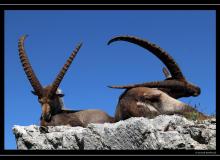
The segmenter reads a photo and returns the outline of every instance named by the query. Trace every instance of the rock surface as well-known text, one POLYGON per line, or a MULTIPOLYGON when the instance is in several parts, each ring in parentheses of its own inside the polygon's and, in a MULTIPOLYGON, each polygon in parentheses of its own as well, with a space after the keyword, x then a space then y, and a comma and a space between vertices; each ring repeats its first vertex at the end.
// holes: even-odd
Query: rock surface
POLYGON ((13 128, 13 132, 15 136, 17 145, 17 149, 24 150, 47 149, 52 150, 56 149, 81 150, 153 150, 176 149, 205 150, 216 150, 216 122, 215 118, 203 121, 202 122, 190 121, 181 116, 174 115, 170 116, 166 115, 161 115, 151 119, 140 117, 134 117, 126 120, 111 124, 110 123, 100 124, 89 124, 87 128, 63 126, 49 127, 48 128, 49 133, 41 133, 38 126, 34 125, 26 126, 21 126, 15 125, 13 128))

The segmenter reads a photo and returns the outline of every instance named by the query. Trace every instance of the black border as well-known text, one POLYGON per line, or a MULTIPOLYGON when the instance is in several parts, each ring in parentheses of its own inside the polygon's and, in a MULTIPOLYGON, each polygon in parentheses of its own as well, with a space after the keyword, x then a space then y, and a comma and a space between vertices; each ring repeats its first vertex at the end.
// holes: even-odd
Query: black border
POLYGON ((108 5, 103 4, 95 5, 83 4, 85 5, 76 5, 72 4, 66 5, 55 5, 57 4, 51 5, 44 5, 38 4, 34 5, 28 4, 24 4, 26 5, 5 5, 1 6, 4 7, 4 10, 216 10, 218 6, 214 5, 189 5, 185 4, 181 5, 176 4, 172 5, 147 5, 149 4, 134 5, 130 4, 126 5, 108 4, 108 5))
MULTIPOLYGON (((179 1, 171 0, 150 0, 146 1, 140 0, 127 0, 126 3, 133 4, 177 4, 175 3, 182 4, 218 4, 220 3, 219 0, 177 0, 179 1)), ((104 0, 106 1, 99 0, 76 0, 72 1, 68 0, 54 0, 53 3, 60 4, 124 4, 125 2, 126 1, 112 0, 104 0)), ((31 4, 29 3, 36 4, 51 4, 51 1, 49 0, 33 0, 29 1, 25 0, 5 0, 5 1, 0 3, 1 4, 31 4)))
MULTIPOLYGON (((0 10, 0 23, 3 25, 0 25, 0 31, 2 36, 1 37, 0 45, 1 51, 1 66, 2 64, 1 69, 2 67, 1 73, 0 75, 4 75, 4 42, 3 44, 4 40, 4 11, 2 10, 0 10)), ((0 107, 0 112, 1 114, 0 113, 1 120, 0 118, 1 123, 0 125, 3 126, 4 126, 4 107, 0 107)), ((1 140, 0 141, 3 143, 0 143, 0 148, 1 150, 4 149, 4 133, 4 129, 2 129, 1 132, 3 132, 1 135, 3 136, 0 136, 1 140)), ((1 77, 2 83, 1 83, 2 88, 1 92, 2 90, 1 94, 2 92, 1 96, 2 95, 1 97, 3 97, 3 100, 2 101, 4 106, 4 77, 1 77)))
MULTIPOLYGON (((220 42, 220 37, 219 33, 220 34, 219 30, 220 26, 220 10, 219 7, 217 11, 216 9, 216 119, 218 123, 219 119, 218 121, 220 113, 219 103, 219 98, 218 100, 219 95, 219 92, 218 87, 219 89, 219 84, 220 78, 218 72, 219 74, 220 63, 218 62, 219 58, 219 53, 220 51, 218 43, 220 42)), ((218 152, 218 154, 220 154, 219 147, 218 148, 217 144, 220 144, 220 142, 217 141, 220 141, 220 139, 216 136, 216 145, 216 149, 218 152)), ((216 135, 217 135, 218 131, 219 133, 219 128, 220 128, 217 124, 216 126, 216 135)))
MULTIPOLYGON (((3 76, 4 72, 4 31, 4 10, 216 10, 216 73, 217 73, 219 65, 217 60, 218 58, 219 49, 218 45, 219 39, 219 35, 218 28, 220 27, 219 23, 220 17, 220 13, 219 6, 213 5, 42 5, 0 5, 0 17, 2 37, 1 41, 2 55, 2 62, 3 76)), ((0 134, 1 136, 1 140, 0 149, 0 155, 56 155, 54 156, 61 155, 119 155, 151 155, 149 156, 156 155, 161 155, 159 156, 168 155, 183 155, 206 156, 212 156, 220 153, 217 146, 217 150, 211 151, 212 150, 207 151, 193 150, 155 150, 146 151, 136 150, 137 151, 129 150, 131 151, 126 150, 102 151, 95 150, 89 151, 90 150, 85 151, 81 151, 63 150, 59 151, 45 150, 34 150, 30 151, 18 150, 4 150, 4 130, 2 129, 0 134)), ((216 107, 216 117, 218 122, 219 108, 216 107)), ((4 126, 4 116, 1 116, 1 126, 4 126)), ((217 100, 218 90, 218 83, 216 85, 216 100, 217 100)), ((4 107, 0 107, 2 115, 4 115, 4 107)), ((216 75, 216 82, 219 82, 219 77, 216 75)), ((3 79, 3 88, 4 86, 4 77, 3 79)), ((216 106, 218 107, 218 102, 216 102, 216 106)), ((218 130, 218 124, 216 129, 218 130)), ((218 141, 218 138, 215 139, 218 141)), ((4 103, 4 99, 2 102, 4 103)))

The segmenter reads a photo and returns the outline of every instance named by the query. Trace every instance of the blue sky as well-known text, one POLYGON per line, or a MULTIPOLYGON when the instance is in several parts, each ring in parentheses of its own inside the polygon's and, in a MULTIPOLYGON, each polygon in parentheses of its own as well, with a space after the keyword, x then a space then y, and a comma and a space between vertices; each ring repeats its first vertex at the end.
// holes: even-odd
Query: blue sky
POLYGON ((186 78, 193 83, 201 87, 201 95, 197 97, 181 98, 180 100, 193 105, 197 105, 199 110, 207 114, 211 114, 215 113, 216 103, 216 77, 215 73, 216 59, 216 44, 215 40, 216 32, 215 11, 202 11, 196 10, 186 11, 149 11, 145 10, 111 11, 86 11, 82 10, 74 11, 11 11, 5 11, 5 149, 16 149, 15 139, 12 130, 13 125, 29 125, 34 124, 39 125, 39 119, 41 112, 41 108, 36 97, 31 94, 32 88, 22 68, 18 55, 18 39, 25 34, 29 35, 25 42, 26 51, 33 68, 38 78, 43 86, 50 84, 54 79, 58 72, 61 68, 72 51, 79 42, 83 42, 83 45, 64 78, 60 86, 65 94, 64 100, 66 108, 73 109, 102 109, 113 117, 119 96, 124 90, 112 89, 105 86, 110 85, 115 85, 137 83, 165 79, 162 70, 163 64, 154 56, 144 49, 130 43, 122 42, 116 42, 109 46, 107 44, 108 40, 117 35, 130 35, 137 36, 155 43, 168 52, 177 62, 186 78))

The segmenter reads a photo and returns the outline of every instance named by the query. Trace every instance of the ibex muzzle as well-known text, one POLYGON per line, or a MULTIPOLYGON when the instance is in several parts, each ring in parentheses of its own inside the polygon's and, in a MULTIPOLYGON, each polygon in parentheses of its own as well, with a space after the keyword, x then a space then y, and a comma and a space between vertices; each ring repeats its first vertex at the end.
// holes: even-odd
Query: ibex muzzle
POLYGON ((49 122, 51 119, 51 108, 49 104, 50 103, 43 103, 42 106, 42 118, 47 122, 49 122))

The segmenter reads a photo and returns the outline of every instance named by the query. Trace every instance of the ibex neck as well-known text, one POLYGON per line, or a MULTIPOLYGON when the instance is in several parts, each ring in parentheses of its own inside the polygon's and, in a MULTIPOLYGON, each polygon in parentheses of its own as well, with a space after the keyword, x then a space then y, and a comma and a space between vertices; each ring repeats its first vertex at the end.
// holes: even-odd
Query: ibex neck
POLYGON ((63 99, 59 97, 57 97, 51 102, 50 106, 51 104, 51 114, 54 115, 58 113, 63 112, 61 111, 65 108, 64 107, 63 99))

